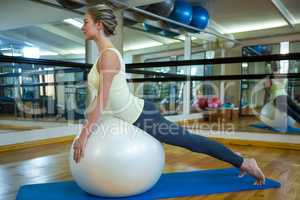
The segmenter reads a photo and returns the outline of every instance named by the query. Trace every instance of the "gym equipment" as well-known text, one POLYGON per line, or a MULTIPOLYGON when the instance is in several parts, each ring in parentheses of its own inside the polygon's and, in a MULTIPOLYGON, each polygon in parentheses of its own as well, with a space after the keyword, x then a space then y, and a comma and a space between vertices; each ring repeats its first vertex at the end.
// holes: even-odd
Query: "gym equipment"
POLYGON ((180 34, 172 32, 173 31, 164 30, 159 33, 159 34, 163 36, 172 38, 177 36, 180 35, 180 34))
POLYGON ((195 6, 193 7, 192 16, 192 20, 190 25, 200 29, 205 29, 207 27, 209 19, 209 15, 206 9, 201 6, 195 6))
POLYGON ((124 197, 142 193, 150 189, 158 180, 161 175, 165 162, 164 150, 162 144, 150 135, 133 125, 112 116, 103 115, 88 140, 83 158, 77 164, 73 159, 73 145, 71 148, 69 160, 71 172, 77 184, 85 191, 93 195, 109 197, 124 197))
POLYGON ((220 107, 221 103, 221 102, 220 98, 215 96, 216 97, 213 97, 209 99, 208 100, 208 107, 211 108, 216 108, 220 107))
MULTIPOLYGON (((265 185, 261 186, 253 185, 254 179, 246 175, 245 177, 239 178, 239 170, 235 168, 229 168, 225 169, 215 169, 185 172, 179 172, 163 174, 157 184, 150 190, 142 194, 126 198, 122 198, 122 200, 141 200, 158 199, 191 196, 215 194, 229 192, 237 192, 251 190, 261 190, 280 187, 280 183, 270 179, 266 179, 265 185)), ((18 192, 16 200, 41 200, 39 199, 48 200, 64 200, 68 199, 77 200, 88 200, 121 199, 119 198, 104 198, 91 196, 82 191, 73 181, 63 181, 65 182, 48 183, 22 186, 18 192)))
MULTIPOLYGON (((145 10, 154 14, 164 17, 168 17, 172 12, 174 8, 174 6, 175 0, 165 0, 165 1, 158 3, 152 4, 146 7, 145 10)), ((159 19, 151 17, 149 18, 152 20, 158 21, 157 20, 159 19)))
MULTIPOLYGON (((190 24, 190 23, 192 19, 193 8, 192 7, 189 3, 184 0, 176 0, 175 3, 175 5, 173 11, 169 17, 171 19, 179 22, 185 24, 190 24)), ((175 28, 178 26, 171 24, 170 25, 170 26, 175 28)))
POLYGON ((288 128, 286 127, 293 127, 295 123, 295 120, 287 115, 287 113, 284 113, 277 109, 272 102, 268 102, 270 103, 265 104, 262 109, 260 113, 260 120, 268 126, 275 129, 279 131, 284 131, 288 128))
POLYGON ((260 129, 269 130, 275 132, 281 132, 290 133, 288 134, 293 133, 300 133, 300 128, 292 127, 289 126, 284 129, 285 130, 281 129, 282 130, 275 129, 263 123, 254 123, 256 124, 251 124, 250 127, 258 128, 260 129))
POLYGON ((223 104, 223 108, 227 109, 231 109, 234 108, 235 105, 233 103, 227 102, 223 104))
POLYGON ((70 9, 78 9, 84 7, 82 6, 86 6, 84 4, 80 3, 70 0, 55 0, 64 7, 70 9))
POLYGON ((202 109, 204 109, 208 107, 208 99, 205 97, 198 97, 197 100, 197 106, 202 109))
POLYGON ((158 33, 163 30, 160 29, 160 28, 150 25, 146 23, 143 23, 144 30, 147 32, 154 33, 158 33))

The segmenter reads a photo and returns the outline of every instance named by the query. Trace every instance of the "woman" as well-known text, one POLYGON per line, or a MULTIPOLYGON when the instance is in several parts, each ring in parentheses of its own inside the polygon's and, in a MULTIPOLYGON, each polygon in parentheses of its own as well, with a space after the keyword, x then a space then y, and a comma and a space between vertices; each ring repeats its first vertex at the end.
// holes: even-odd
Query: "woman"
MULTIPOLYGON (((287 91, 288 79, 286 78, 279 78, 277 79, 271 79, 271 80, 267 86, 270 90, 270 99, 279 110, 284 113, 288 113, 286 114, 291 117, 298 122, 299 125, 300 121, 300 108, 288 94, 287 91)), ((275 74, 280 74, 280 67, 277 62, 272 62, 271 65, 272 70, 275 76, 277 75, 275 74)))
POLYGON ((167 120, 162 116, 157 108, 152 103, 139 98, 130 93, 126 80, 125 67, 121 55, 114 47, 109 37, 114 34, 117 23, 116 18, 111 8, 102 4, 87 9, 82 29, 86 40, 94 40, 100 53, 99 57, 89 73, 88 78, 88 83, 90 92, 94 98, 87 110, 87 118, 84 124, 80 135, 74 144, 74 160, 78 163, 83 155, 86 144, 92 128, 101 117, 104 112, 109 112, 122 119, 140 128, 160 141, 169 144, 182 147, 190 150, 194 152, 204 153, 229 163, 241 169, 242 174, 247 173, 256 179, 255 184, 260 185, 264 184, 265 179, 263 174, 257 165, 255 159, 245 159, 224 146, 203 136, 192 134, 178 125, 167 120), (168 128, 162 129, 162 125, 168 128))

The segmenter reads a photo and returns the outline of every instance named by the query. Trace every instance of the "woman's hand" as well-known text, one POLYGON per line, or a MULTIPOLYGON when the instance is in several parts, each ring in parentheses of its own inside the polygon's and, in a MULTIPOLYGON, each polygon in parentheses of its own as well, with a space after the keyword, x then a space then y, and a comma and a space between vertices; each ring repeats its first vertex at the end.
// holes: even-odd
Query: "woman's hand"
POLYGON ((86 147, 88 136, 89 135, 85 132, 81 132, 80 136, 75 140, 73 147, 74 151, 73 158, 76 163, 78 163, 80 161, 81 157, 85 156, 84 155, 84 151, 86 147))

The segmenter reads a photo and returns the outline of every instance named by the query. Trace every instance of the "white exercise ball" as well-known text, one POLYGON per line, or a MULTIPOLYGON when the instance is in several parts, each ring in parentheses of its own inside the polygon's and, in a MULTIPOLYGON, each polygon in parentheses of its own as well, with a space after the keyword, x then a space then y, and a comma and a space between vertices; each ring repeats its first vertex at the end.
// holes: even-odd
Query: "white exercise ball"
POLYGON ((294 126, 295 122, 295 120, 289 116, 288 115, 287 113, 282 112, 278 109, 276 108, 272 102, 268 102, 268 103, 264 105, 260 113, 260 119, 268 126, 278 130, 285 130, 288 128, 286 127, 290 127, 294 126))
POLYGON ((150 189, 159 179, 165 164, 165 156, 163 147, 161 143, 153 137, 135 126, 117 118, 113 117, 105 117, 101 116, 102 120, 97 125, 97 129, 94 130, 88 139, 83 159, 82 157, 78 164, 73 159, 73 144, 71 148, 69 160, 72 175, 78 185, 85 191, 93 195, 108 197, 124 197, 142 193, 150 189))

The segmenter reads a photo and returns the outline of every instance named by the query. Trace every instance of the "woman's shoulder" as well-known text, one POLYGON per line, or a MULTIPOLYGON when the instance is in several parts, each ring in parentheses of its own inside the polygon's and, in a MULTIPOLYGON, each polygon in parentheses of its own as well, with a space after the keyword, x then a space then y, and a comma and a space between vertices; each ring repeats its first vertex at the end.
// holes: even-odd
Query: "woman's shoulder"
POLYGON ((122 59, 122 57, 118 49, 117 49, 113 47, 109 47, 107 48, 106 48, 101 52, 99 57, 102 59, 104 58, 102 57, 106 57, 103 55, 108 55, 107 58, 113 57, 115 55, 111 54, 111 52, 115 52, 117 56, 121 61, 122 59))
POLYGON ((107 48, 102 52, 100 57, 101 57, 98 61, 98 63, 97 68, 99 72, 102 69, 110 69, 114 68, 116 69, 120 69, 122 65, 122 59, 119 54, 118 50, 114 48, 107 48), (111 51, 107 52, 109 51, 107 50, 113 50, 111 51), (116 53, 111 53, 114 52, 116 53))

